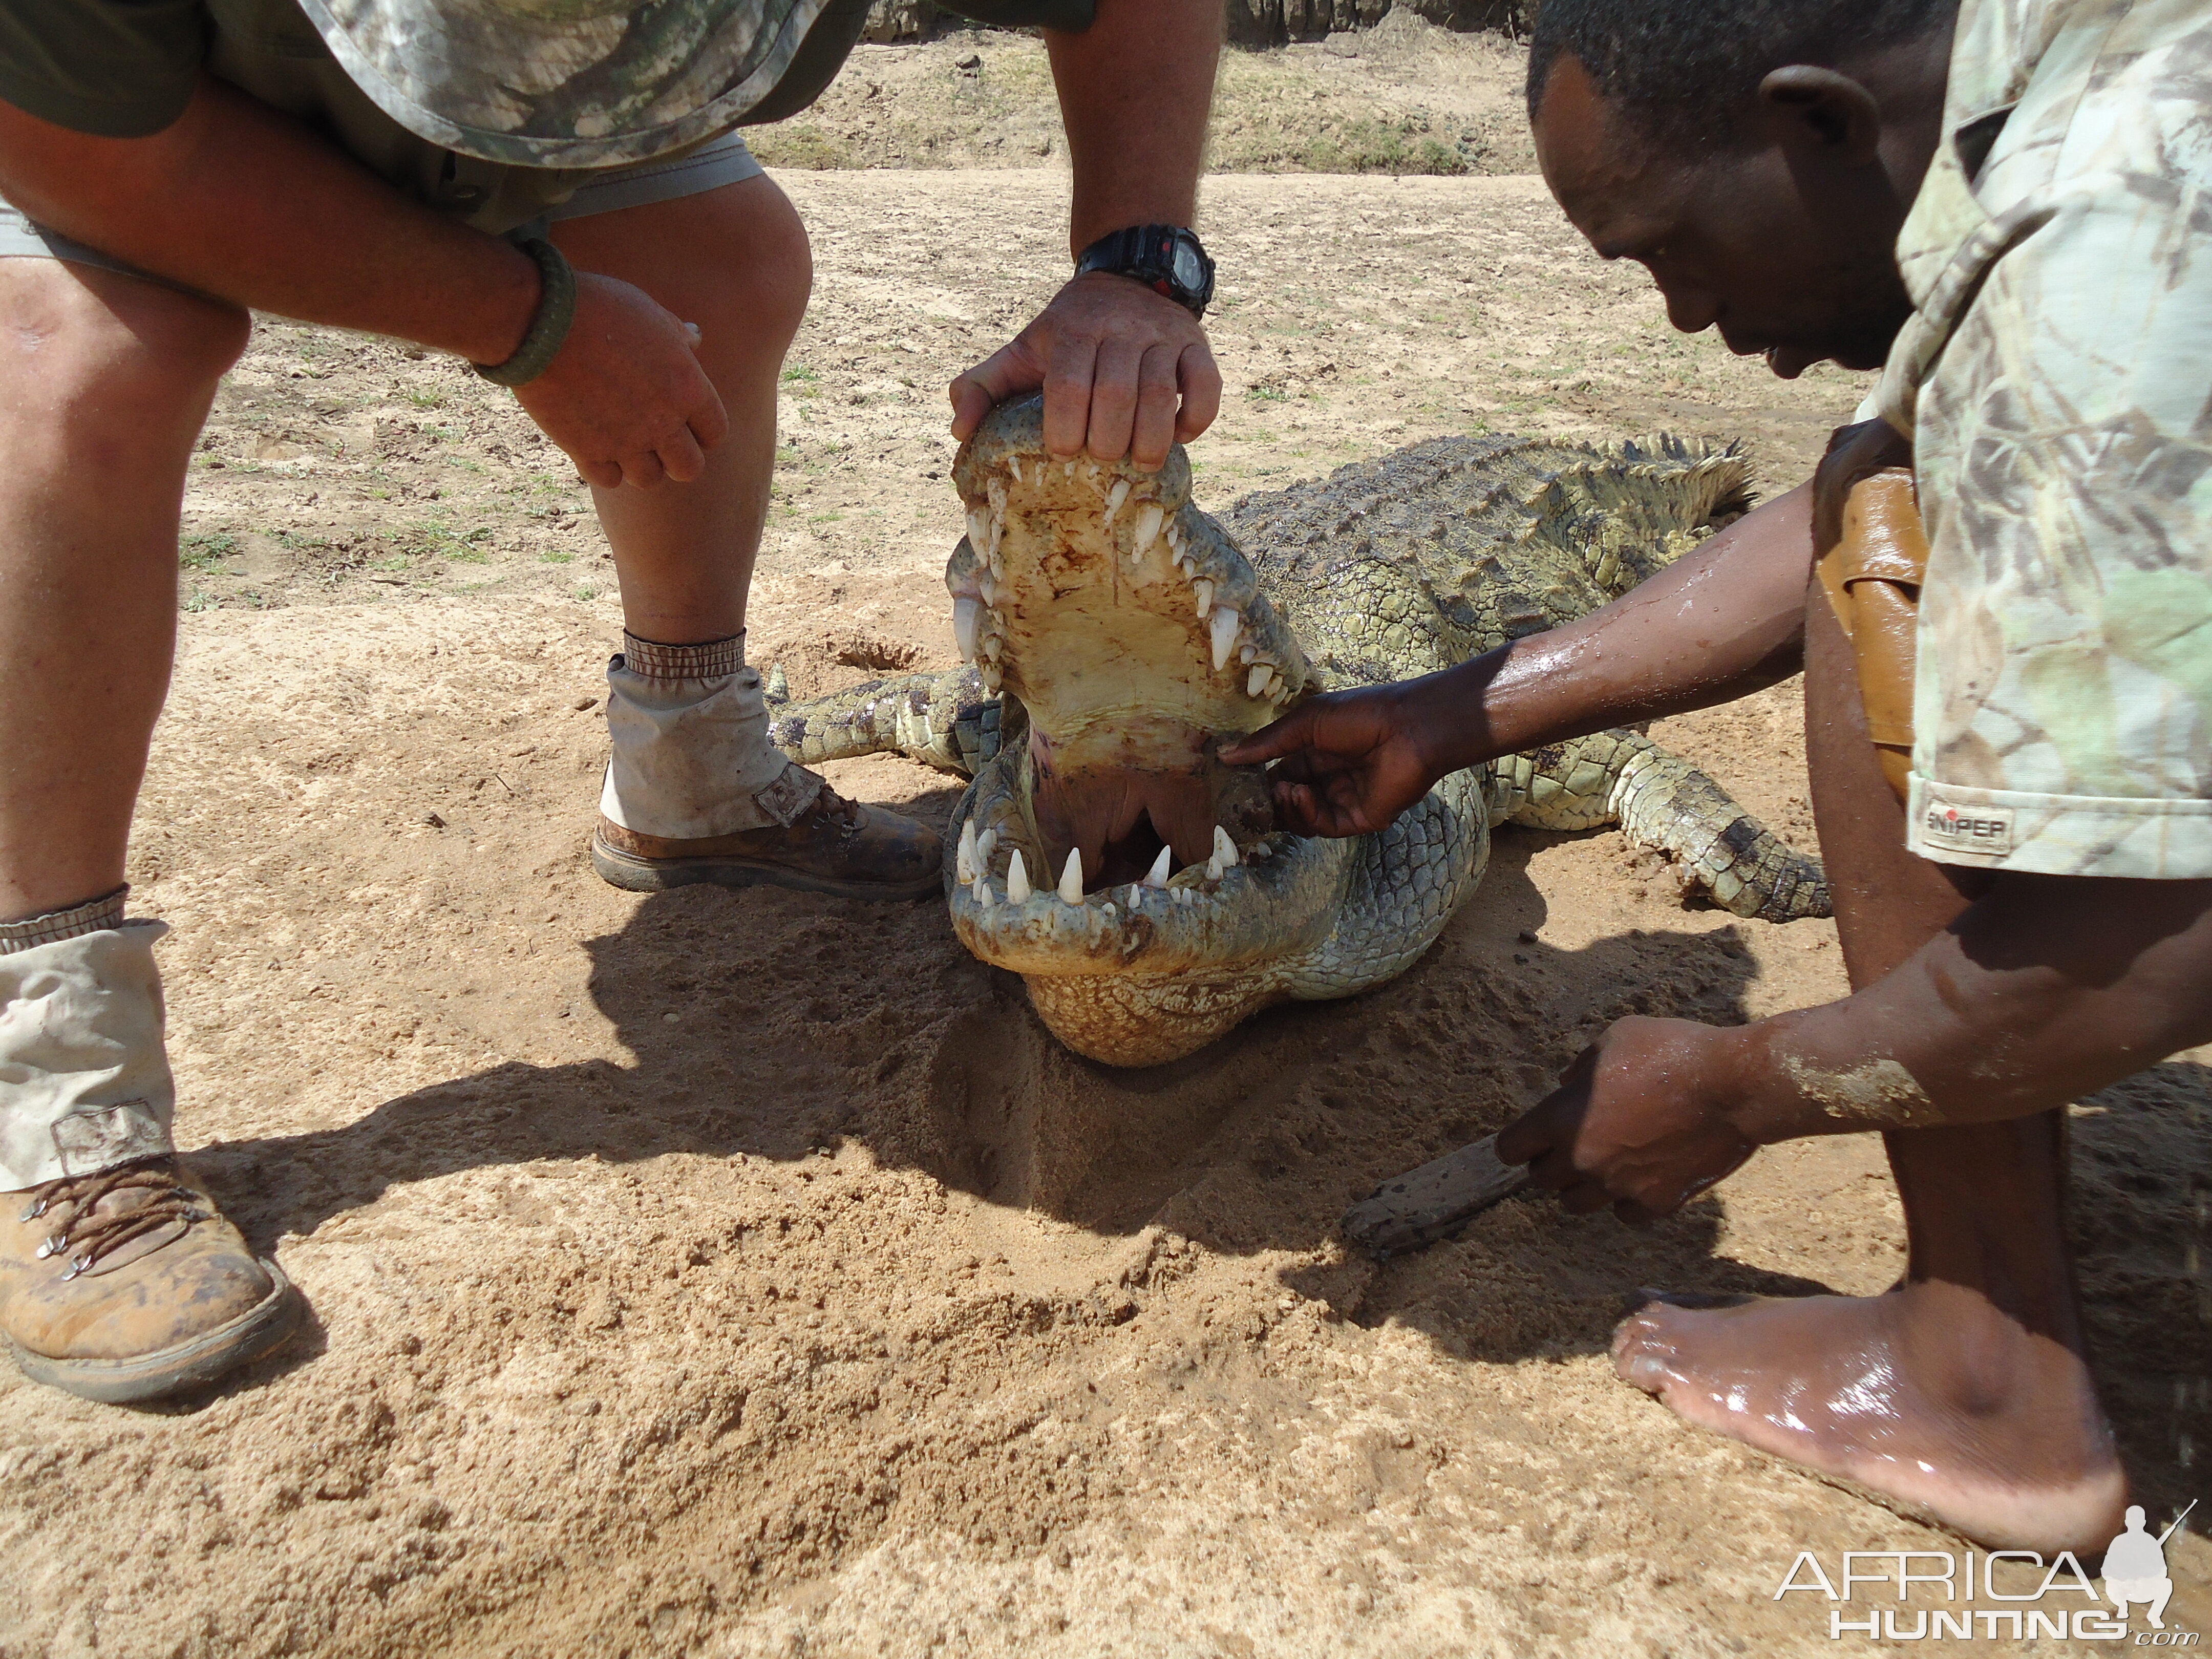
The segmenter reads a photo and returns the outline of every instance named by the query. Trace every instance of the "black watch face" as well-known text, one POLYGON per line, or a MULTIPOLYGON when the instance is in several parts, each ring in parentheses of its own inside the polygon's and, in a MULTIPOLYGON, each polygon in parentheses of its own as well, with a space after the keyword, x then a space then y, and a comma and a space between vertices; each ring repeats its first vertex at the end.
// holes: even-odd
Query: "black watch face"
POLYGON ((1205 271, 1198 250, 1187 242, 1177 240, 1172 256, 1172 276, 1176 284, 1188 292, 1195 295, 1202 291, 1205 283, 1205 271))

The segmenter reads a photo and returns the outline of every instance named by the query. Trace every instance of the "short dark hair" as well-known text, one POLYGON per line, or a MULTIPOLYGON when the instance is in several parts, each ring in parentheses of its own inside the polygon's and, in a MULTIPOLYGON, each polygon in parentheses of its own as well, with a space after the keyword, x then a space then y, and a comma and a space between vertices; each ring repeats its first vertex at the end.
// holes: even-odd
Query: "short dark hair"
POLYGON ((1705 146, 1729 139, 1733 112, 1751 97, 1765 74, 1790 64, 1807 63, 1835 67, 1847 56, 1889 46, 1951 24, 1959 0, 1540 0, 1533 23, 1527 92, 1530 118, 1534 119, 1551 71, 1562 54, 1580 61, 1606 101, 1629 114, 1646 133, 1669 142, 1705 146))

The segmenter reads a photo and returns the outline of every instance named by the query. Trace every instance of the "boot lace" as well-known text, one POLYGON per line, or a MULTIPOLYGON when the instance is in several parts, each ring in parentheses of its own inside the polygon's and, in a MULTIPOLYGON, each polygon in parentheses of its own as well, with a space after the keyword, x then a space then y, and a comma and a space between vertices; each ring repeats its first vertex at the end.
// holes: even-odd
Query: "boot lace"
POLYGON ((84 1176, 62 1177, 34 1188, 31 1203, 20 1218, 25 1224, 54 1215, 56 1229, 37 1247, 34 1255, 40 1261, 65 1255, 69 1264, 61 1279, 70 1280, 120 1247, 177 1221, 188 1224, 212 1218, 198 1194, 180 1179, 165 1158, 151 1164, 127 1164, 84 1176), (104 1199, 129 1190, 144 1194, 141 1202, 134 1207, 102 1212, 99 1207, 104 1199))

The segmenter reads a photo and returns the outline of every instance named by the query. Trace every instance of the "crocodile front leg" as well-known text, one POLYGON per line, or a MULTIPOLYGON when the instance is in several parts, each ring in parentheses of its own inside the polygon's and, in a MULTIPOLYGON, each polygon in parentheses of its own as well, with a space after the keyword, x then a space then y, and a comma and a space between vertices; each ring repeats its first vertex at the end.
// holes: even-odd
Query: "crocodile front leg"
POLYGON ((959 775, 969 776, 999 751, 1001 701, 984 690, 976 668, 965 666, 947 672, 905 675, 797 703, 778 695, 781 675, 771 674, 768 695, 771 740, 787 755, 805 766, 890 751, 959 775))
POLYGON ((1501 760, 1495 767, 1488 799, 1492 819, 1559 830, 1584 830, 1617 821, 1632 843, 1657 847, 1676 860, 1719 904, 1737 915, 1780 921, 1830 915, 1831 896, 1820 862, 1784 845, 1701 769, 1633 731, 1614 730, 1501 760))

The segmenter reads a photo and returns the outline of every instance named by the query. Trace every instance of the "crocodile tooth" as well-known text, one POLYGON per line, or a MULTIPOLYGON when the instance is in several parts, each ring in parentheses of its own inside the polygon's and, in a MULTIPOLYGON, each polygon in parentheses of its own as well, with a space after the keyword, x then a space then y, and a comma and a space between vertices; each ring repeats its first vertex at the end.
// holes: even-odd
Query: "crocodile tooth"
POLYGON ((981 647, 985 656, 991 663, 995 664, 999 661, 1002 653, 1002 640, 1000 635, 994 632, 984 637, 981 642, 981 647))
POLYGON ((1149 551, 1158 538, 1164 520, 1164 513, 1157 502, 1146 501, 1139 507, 1134 523, 1133 537, 1136 554, 1139 556, 1149 551))
POLYGON ((1164 846, 1146 875, 1142 879, 1142 885, 1163 890, 1168 886, 1172 852, 1170 848, 1164 846))
POLYGON ((995 899, 988 874, 979 872, 975 878, 974 885, 974 897, 979 910, 988 911, 994 905, 995 899))
POLYGON ((1242 619, 1238 611, 1224 605, 1214 610, 1211 620, 1211 640, 1212 665, 1217 672, 1226 667, 1236 643, 1242 619))
POLYGON ((968 538, 974 550, 980 556, 983 554, 989 538, 989 514, 984 507, 979 505, 967 509, 966 524, 968 538))
POLYGON ((1103 905, 1103 913, 1106 917, 1110 919, 1115 917, 1116 914, 1115 907, 1110 901, 1103 905))
POLYGON ((1236 867, 1240 860, 1236 845, 1224 826, 1216 824, 1213 835, 1212 859, 1224 869, 1236 867))
POLYGON ((1074 476, 1076 469, 1076 462, 1071 459, 1064 463, 1064 475, 1067 477, 1071 478, 1074 476))
POLYGON ((1018 848, 1012 855, 1006 878, 1008 902, 1017 905, 1025 903, 1032 896, 1032 890, 1028 878, 1023 854, 1018 848))
POLYGON ((1001 689, 1002 678, 995 665, 986 663, 981 665, 980 672, 982 683, 987 690, 995 694, 1001 689))
POLYGON ((1008 461, 1009 471, 1017 483, 1024 481, 1019 458, 1010 458, 1008 461))
POLYGON ((1082 866, 1079 848, 1072 848, 1058 885, 1058 895, 1062 901, 1070 904, 1081 904, 1084 897, 1082 866))
POLYGON ((1247 684, 1247 696, 1256 698, 1265 696, 1273 679, 1273 671, 1265 664, 1255 664, 1251 667, 1247 684))
POLYGON ((953 606, 953 624, 959 652, 963 660, 973 663, 977 656, 977 641, 984 605, 981 599, 963 597, 955 599, 953 606))
POLYGON ((963 884, 974 881, 979 865, 977 852, 978 841, 973 817, 963 822, 957 846, 956 861, 956 879, 963 884))
POLYGON ((1249 643, 1241 645, 1239 648, 1238 657, 1240 664, 1249 665, 1254 662, 1256 655, 1256 648, 1249 643))
POLYGON ((1209 580, 1199 579, 1192 583, 1197 616, 1201 621, 1207 617, 1212 607, 1213 585, 1209 580))
POLYGON ((977 842, 977 862, 979 870, 987 869, 998 842, 999 835, 996 828, 987 828, 979 835, 977 842))
POLYGON ((1102 528, 1109 527, 1115 517, 1127 500, 1131 488, 1131 481, 1126 478, 1117 479, 1108 491, 1101 521, 1102 528))

